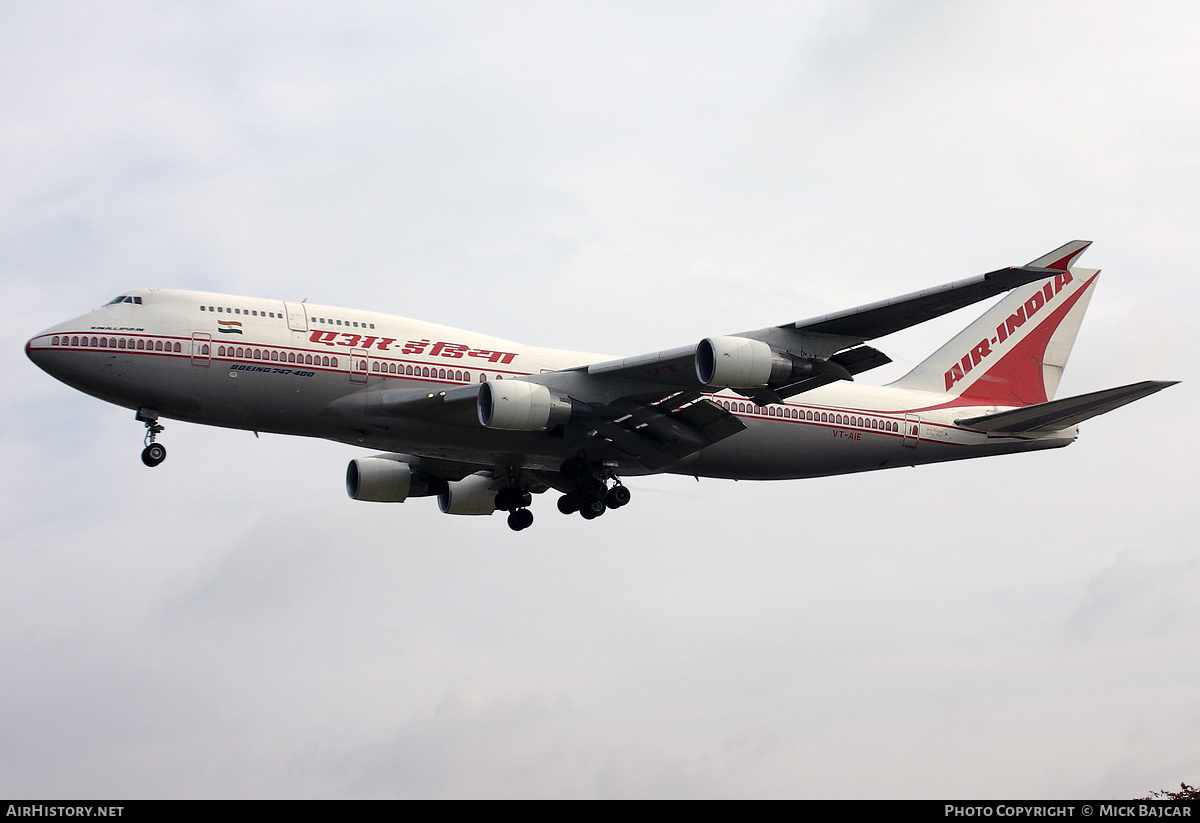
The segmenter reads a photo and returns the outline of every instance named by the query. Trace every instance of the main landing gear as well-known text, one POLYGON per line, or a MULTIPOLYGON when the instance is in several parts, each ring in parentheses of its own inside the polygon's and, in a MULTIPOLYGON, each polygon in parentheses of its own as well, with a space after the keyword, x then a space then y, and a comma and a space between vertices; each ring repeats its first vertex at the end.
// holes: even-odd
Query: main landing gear
POLYGON ((495 506, 497 510, 509 512, 507 522, 510 528, 515 531, 522 531, 533 524, 533 514, 528 508, 532 501, 532 494, 512 486, 508 486, 500 490, 495 496, 495 506))
MULTIPOLYGON (((602 515, 609 509, 620 508, 630 502, 630 492, 610 470, 599 464, 590 463, 583 453, 564 461, 559 472, 571 489, 557 500, 558 510, 564 514, 579 513, 584 519, 591 520, 602 515)), ((508 484, 496 493, 494 504, 496 510, 509 512, 507 522, 512 531, 522 531, 532 525, 534 518, 529 508, 532 501, 532 493, 521 489, 519 475, 512 473, 504 479, 508 484)))
POLYGON ((564 462, 560 470, 563 477, 573 484, 572 490, 560 497, 556 504, 560 512, 567 515, 577 512, 586 520, 591 520, 604 514, 606 510, 619 508, 627 504, 631 497, 629 490, 611 473, 594 464, 589 463, 583 455, 579 455, 564 462), (611 477, 613 485, 607 483, 611 477))
POLYGON ((164 446, 155 442, 157 435, 163 431, 164 427, 157 422, 158 417, 157 413, 139 409, 136 416, 137 421, 144 423, 147 429, 144 442, 145 446, 141 454, 142 462, 149 467, 156 467, 164 461, 167 453, 164 446))

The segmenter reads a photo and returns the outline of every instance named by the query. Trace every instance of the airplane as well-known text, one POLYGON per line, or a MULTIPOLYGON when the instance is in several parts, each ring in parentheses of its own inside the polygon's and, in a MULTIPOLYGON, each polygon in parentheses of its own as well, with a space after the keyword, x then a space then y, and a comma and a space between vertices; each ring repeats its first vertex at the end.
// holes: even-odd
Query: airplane
POLYGON ((1091 241, 1073 241, 1031 262, 824 316, 700 341, 677 348, 624 358, 532 347, 474 332, 377 313, 295 302, 178 290, 136 290, 122 294, 97 310, 51 327, 26 342, 26 355, 41 369, 75 389, 132 410, 146 429, 142 461, 153 468, 165 460, 162 418, 260 432, 325 438, 382 452, 348 462, 346 492, 357 501, 393 502, 434 495, 447 515, 487 515, 503 510, 513 531, 530 527, 532 495, 558 490, 557 509, 592 520, 631 501, 623 478, 660 473, 756 480, 805 478, 1062 447, 1076 440, 1079 423, 1166 388, 1178 381, 1147 381, 1063 399, 1053 399, 1100 272, 1074 265, 1091 241), (867 342, 1003 293, 1003 298, 909 373, 886 386, 861 385, 854 377, 892 361, 867 342))

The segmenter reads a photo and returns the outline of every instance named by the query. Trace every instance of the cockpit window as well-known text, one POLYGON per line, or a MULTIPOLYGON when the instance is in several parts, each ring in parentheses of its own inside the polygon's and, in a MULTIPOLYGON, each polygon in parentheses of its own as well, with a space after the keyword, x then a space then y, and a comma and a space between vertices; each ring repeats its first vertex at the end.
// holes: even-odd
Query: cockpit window
POLYGON ((111 305, 119 303, 142 304, 142 298, 139 296, 131 296, 121 295, 111 300, 107 305, 111 305))

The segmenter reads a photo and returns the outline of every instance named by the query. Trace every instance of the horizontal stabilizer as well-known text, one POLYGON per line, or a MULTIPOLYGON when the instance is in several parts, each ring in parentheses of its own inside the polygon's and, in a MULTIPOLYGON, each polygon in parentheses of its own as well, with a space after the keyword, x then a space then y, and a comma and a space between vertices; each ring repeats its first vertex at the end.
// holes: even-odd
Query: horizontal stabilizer
POLYGON ((1060 430, 1077 424, 1088 419, 1108 412, 1173 385, 1179 381, 1144 381, 1138 383, 1044 403, 994 414, 956 420, 957 425, 996 434, 1019 433, 1036 433, 1060 430))

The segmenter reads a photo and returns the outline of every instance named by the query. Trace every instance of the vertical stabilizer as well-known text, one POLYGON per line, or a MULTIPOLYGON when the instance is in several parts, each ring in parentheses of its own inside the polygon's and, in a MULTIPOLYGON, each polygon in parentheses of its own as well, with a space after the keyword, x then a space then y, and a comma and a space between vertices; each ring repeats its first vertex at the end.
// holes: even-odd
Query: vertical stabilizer
POLYGON ((959 395, 977 405, 1023 406, 1046 402, 1054 397, 1097 279, 1098 270, 1070 266, 1089 244, 1077 241, 1034 261, 1031 265, 1062 270, 1061 274, 1013 290, 971 325, 893 385, 899 387, 959 395))

